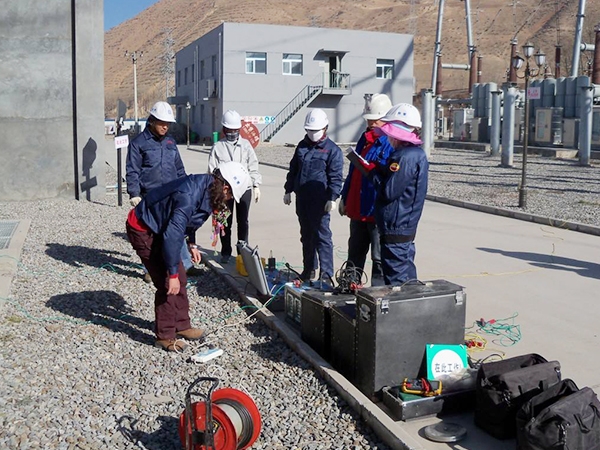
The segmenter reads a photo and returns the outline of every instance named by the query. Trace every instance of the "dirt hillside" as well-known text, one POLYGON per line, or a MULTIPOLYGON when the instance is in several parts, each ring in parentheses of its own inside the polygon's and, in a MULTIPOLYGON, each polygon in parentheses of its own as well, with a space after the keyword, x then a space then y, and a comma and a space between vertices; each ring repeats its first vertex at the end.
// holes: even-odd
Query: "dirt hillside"
MULTIPOLYGON (((438 9, 437 0, 331 0, 324 2, 313 0, 245 0, 161 0, 135 17, 105 32, 105 112, 108 117, 115 117, 117 99, 122 99, 131 112, 133 105, 133 65, 130 57, 123 56, 126 51, 144 52, 137 65, 139 114, 144 115, 153 102, 166 96, 166 82, 164 56, 169 47, 164 44, 167 37, 172 39, 171 51, 176 52, 223 22, 238 22, 369 30, 387 32, 410 33, 415 34, 415 73, 417 80, 417 92, 431 85, 431 70, 435 41, 438 9)), ((509 62, 510 42, 513 37, 518 38, 519 47, 529 39, 545 51, 550 68, 554 70, 554 54, 557 43, 562 46, 562 75, 569 74, 578 5, 578 0, 471 0, 472 38, 482 58, 482 81, 503 82, 509 62)), ((442 59, 443 63, 468 64, 467 36, 464 1, 448 0, 445 4, 442 32, 442 59)), ((468 72, 460 70, 443 70, 443 91, 455 93, 468 87, 468 72)), ((594 43, 594 26, 600 22, 600 2, 587 2, 583 42, 594 43)), ((581 66, 584 71, 593 55, 584 53, 581 58, 581 66)), ((173 76, 168 83, 173 96, 173 76)))

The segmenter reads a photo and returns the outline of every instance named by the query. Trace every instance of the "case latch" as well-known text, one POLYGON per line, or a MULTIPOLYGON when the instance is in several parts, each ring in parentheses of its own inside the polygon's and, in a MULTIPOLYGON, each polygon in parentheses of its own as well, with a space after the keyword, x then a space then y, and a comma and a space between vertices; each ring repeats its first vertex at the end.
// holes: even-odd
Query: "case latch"
POLYGON ((457 291, 455 294, 455 304, 460 306, 461 304, 462 306, 465 300, 465 294, 464 290, 460 290, 462 291, 457 291))
POLYGON ((384 298, 381 302, 381 313, 383 314, 387 314, 389 311, 389 300, 385 299, 384 298))

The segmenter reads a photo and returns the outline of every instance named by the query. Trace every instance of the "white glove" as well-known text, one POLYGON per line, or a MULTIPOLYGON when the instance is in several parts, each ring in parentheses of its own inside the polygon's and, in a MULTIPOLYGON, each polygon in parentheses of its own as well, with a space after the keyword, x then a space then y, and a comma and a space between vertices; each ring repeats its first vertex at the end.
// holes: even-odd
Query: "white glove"
POLYGON ((345 216, 346 214, 346 210, 345 205, 343 199, 340 199, 340 202, 338 206, 338 211, 341 216, 345 216))
POLYGON ((130 204, 132 207, 136 207, 141 201, 142 200, 141 197, 134 197, 130 199, 130 204))
POLYGON ((334 209, 335 209, 337 205, 336 201, 330 200, 332 201, 327 201, 326 205, 325 203, 325 209, 324 207, 325 212, 329 213, 330 212, 334 209))
POLYGON ((253 189, 253 191, 255 203, 258 203, 260 199, 260 194, 261 196, 260 190, 258 186, 255 186, 253 189))
POLYGON ((291 203, 291 193, 285 193, 283 199, 283 203, 286 205, 290 205, 291 203))

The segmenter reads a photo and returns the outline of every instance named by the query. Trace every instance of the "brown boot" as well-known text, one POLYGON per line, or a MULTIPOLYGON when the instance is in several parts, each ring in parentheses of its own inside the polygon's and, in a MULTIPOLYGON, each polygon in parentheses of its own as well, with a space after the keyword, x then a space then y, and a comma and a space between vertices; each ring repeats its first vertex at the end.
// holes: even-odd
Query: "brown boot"
POLYGON ((200 340, 204 338, 205 332, 203 329, 193 328, 188 328, 190 329, 179 331, 176 332, 177 336, 180 337, 190 340, 200 340))
POLYGON ((188 346, 185 342, 179 339, 160 339, 155 341, 155 346, 162 349, 166 351, 175 352, 182 352, 188 346))

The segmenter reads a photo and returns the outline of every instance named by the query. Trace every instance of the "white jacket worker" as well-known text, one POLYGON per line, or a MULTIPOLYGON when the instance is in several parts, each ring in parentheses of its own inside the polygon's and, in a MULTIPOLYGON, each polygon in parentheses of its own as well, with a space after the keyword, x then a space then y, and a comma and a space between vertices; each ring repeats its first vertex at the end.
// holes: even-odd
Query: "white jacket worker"
POLYGON ((252 198, 257 203, 260 199, 260 191, 259 186, 262 182, 262 178, 259 172, 259 163, 253 148, 249 141, 240 137, 241 119, 239 113, 233 110, 227 110, 222 117, 222 123, 224 138, 214 144, 209 155, 208 170, 211 174, 221 163, 232 161, 241 163, 248 171, 252 184, 240 199, 239 204, 230 199, 227 205, 232 213, 229 217, 225 226, 224 234, 221 238, 221 263, 227 263, 232 255, 231 234, 232 217, 235 209, 238 241, 248 241, 249 225, 249 211, 252 198))

